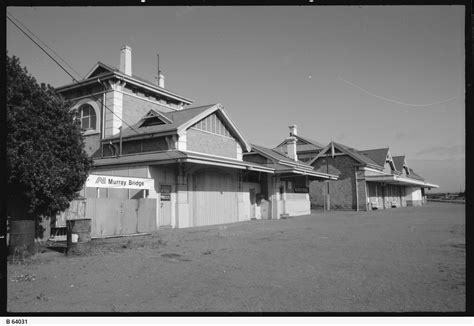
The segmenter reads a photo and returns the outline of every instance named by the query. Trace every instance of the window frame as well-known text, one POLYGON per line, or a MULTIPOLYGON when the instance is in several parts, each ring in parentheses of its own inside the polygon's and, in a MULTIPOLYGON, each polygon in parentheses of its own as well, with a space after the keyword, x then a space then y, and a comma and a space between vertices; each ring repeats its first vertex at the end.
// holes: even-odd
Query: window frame
POLYGON ((76 111, 76 119, 79 120, 79 124, 82 135, 87 135, 96 134, 100 133, 101 123, 101 118, 100 111, 96 103, 92 99, 88 98, 79 101, 72 109, 76 111), (83 115, 83 112, 86 106, 89 108, 89 128, 84 130, 83 125, 83 120, 86 116, 83 115), (92 124, 90 119, 95 116, 95 128, 91 128, 92 124))

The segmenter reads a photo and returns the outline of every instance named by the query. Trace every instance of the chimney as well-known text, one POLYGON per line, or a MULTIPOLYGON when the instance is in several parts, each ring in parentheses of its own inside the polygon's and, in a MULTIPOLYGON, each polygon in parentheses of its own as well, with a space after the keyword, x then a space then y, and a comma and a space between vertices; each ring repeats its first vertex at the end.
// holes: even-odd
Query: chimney
POLYGON ((159 87, 164 88, 164 81, 165 77, 164 76, 161 72, 159 62, 159 54, 157 54, 157 77, 156 77, 158 84, 159 87))
POLYGON ((297 126, 295 125, 291 125, 290 127, 289 125, 290 135, 291 136, 296 136, 297 134, 297 126))
POLYGON ((132 48, 126 45, 122 47, 120 57, 120 68, 119 70, 127 75, 131 76, 132 74, 132 59, 131 54, 132 48))
POLYGON ((166 87, 164 85, 165 78, 163 74, 162 75, 160 71, 158 77, 158 86, 162 88, 166 87))
POLYGON ((297 149, 296 145, 297 141, 295 137, 294 136, 290 136, 287 140, 287 155, 292 159, 296 161, 297 161, 297 149))

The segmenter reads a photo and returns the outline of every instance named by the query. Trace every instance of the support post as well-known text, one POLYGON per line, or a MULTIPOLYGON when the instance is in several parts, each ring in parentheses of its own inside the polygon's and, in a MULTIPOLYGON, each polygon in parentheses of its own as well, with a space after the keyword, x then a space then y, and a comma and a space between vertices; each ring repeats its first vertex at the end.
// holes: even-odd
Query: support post
POLYGON ((357 173, 357 167, 354 167, 355 184, 355 188, 356 202, 356 210, 358 213, 359 209, 359 205, 358 207, 359 201, 358 190, 357 173))

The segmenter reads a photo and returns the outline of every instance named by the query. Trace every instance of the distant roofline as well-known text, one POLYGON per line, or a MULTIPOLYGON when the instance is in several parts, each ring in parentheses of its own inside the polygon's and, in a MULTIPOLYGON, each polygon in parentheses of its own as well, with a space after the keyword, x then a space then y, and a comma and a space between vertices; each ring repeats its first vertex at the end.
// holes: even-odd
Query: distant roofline
POLYGON ((277 161, 278 164, 289 166, 295 166, 300 167, 304 169, 315 169, 310 165, 301 161, 296 161, 292 159, 288 156, 282 153, 280 153, 275 150, 271 148, 268 148, 264 146, 253 144, 251 144, 251 151, 248 152, 243 155, 258 154, 268 157, 268 156, 277 161), (286 160, 281 159, 277 156, 274 156, 273 153, 267 153, 263 150, 273 151, 276 155, 282 155, 285 159, 286 160))
MULTIPOLYGON (((298 138, 301 140, 305 141, 317 147, 320 147, 320 149, 323 149, 325 146, 315 141, 305 137, 298 135, 293 135, 293 137, 298 138)), ((284 139, 283 141, 276 146, 271 149, 273 149, 277 148, 281 146, 286 143, 288 139, 284 139)), ((297 145, 298 147, 298 144, 297 145)))
POLYGON ((348 155, 361 164, 360 166, 365 166, 379 170, 383 170, 383 166, 379 165, 369 157, 360 153, 360 151, 342 144, 332 141, 322 149, 317 156, 312 159, 307 163, 311 165, 319 159, 326 155, 332 144, 347 155, 348 155), (358 156, 368 159, 374 163, 364 161, 360 158, 358 156))

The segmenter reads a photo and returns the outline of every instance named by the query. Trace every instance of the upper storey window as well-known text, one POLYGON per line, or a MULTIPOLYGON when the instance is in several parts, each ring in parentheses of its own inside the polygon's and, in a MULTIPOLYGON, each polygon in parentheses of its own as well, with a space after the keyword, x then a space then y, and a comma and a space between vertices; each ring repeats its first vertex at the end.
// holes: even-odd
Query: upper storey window
POLYGON ((97 119, 96 114, 94 109, 91 105, 87 104, 81 105, 78 111, 78 117, 80 121, 82 131, 92 130, 96 130, 97 119))

